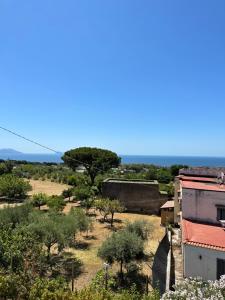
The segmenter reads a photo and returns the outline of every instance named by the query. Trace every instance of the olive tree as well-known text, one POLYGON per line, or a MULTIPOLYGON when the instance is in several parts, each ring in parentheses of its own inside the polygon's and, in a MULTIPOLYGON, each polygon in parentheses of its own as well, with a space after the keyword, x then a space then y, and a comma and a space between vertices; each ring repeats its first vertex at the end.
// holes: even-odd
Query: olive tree
POLYGON ((64 190, 63 191, 61 195, 62 197, 67 198, 68 198, 69 202, 70 201, 72 196, 73 196, 73 188, 69 188, 64 190))
POLYGON ((50 197, 49 197, 47 201, 47 204, 50 209, 56 212, 62 212, 66 204, 62 196, 58 196, 54 195, 50 197))
POLYGON ((62 158, 66 165, 67 165, 75 171, 76 169, 79 165, 83 165, 86 169, 91 181, 91 184, 94 185, 95 178, 98 174, 106 172, 112 168, 114 167, 118 167, 120 163, 120 159, 117 155, 117 154, 111 151, 103 149, 97 148, 85 147, 81 147, 79 148, 73 149, 69 151, 65 152, 62 158))
POLYGON ((153 230, 153 225, 150 223, 144 220, 137 220, 132 223, 128 222, 125 228, 128 232, 134 233, 138 236, 143 240, 147 240, 150 234, 153 230))
POLYGON ((7 197, 11 199, 22 199, 26 197, 27 196, 27 192, 31 190, 32 189, 30 183, 21 178, 19 178, 11 174, 8 174, 0 176, 0 195, 3 196, 7 197))
POLYGON ((117 200, 111 200, 108 198, 103 198, 95 200, 95 204, 94 204, 97 210, 99 210, 100 213, 103 217, 103 221, 106 221, 108 215, 111 215, 110 223, 112 227, 113 226, 114 216, 115 213, 118 212, 123 212, 125 209, 121 202, 117 200))
POLYGON ((103 222, 105 222, 109 213, 108 209, 106 209, 107 205, 108 199, 100 198, 102 199, 97 199, 94 201, 94 205, 95 207, 103 217, 103 222))
POLYGON ((123 265, 128 263, 136 259, 141 255, 143 254, 144 246, 143 240, 138 236, 134 233, 130 232, 126 230, 122 230, 112 234, 108 239, 104 241, 98 252, 98 256, 100 257, 109 263, 119 262, 120 266, 120 270, 121 276, 123 273, 123 265))
POLYGON ((33 222, 29 225, 29 229, 38 237, 40 242, 46 247, 47 253, 47 259, 50 260, 51 251, 53 247, 57 247, 59 252, 63 250, 65 246, 69 245, 69 244, 74 237, 76 230, 76 223, 69 216, 56 214, 53 213, 49 214, 40 214, 40 213, 33 216, 33 222))
POLYGON ((40 211, 41 206, 46 204, 48 201, 48 196, 44 193, 36 193, 38 194, 34 194, 32 197, 31 203, 32 203, 34 207, 38 207, 40 211))
POLYGON ((106 210, 108 210, 109 214, 111 215, 111 219, 110 221, 111 227, 113 226, 114 216, 114 215, 116 212, 119 213, 123 212, 125 209, 124 207, 119 200, 108 200, 107 203, 108 201, 107 205, 106 210))
POLYGON ((87 216, 83 209, 81 208, 74 208, 70 211, 69 215, 70 217, 71 215, 74 220, 76 225, 77 231, 82 232, 87 232, 92 229, 92 227, 93 223, 91 218, 87 216))
POLYGON ((93 197, 93 193, 89 186, 83 185, 80 186, 75 188, 74 190, 74 194, 75 200, 81 201, 89 199, 92 195, 93 197))

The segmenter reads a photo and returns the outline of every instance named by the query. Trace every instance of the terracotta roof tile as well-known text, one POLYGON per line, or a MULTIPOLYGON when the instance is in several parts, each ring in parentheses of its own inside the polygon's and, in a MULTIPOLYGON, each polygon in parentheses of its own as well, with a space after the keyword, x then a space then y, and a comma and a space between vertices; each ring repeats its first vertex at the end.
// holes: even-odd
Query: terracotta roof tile
POLYGON ((191 221, 183 219, 182 222, 182 242, 185 244, 212 249, 220 251, 225 251, 225 233, 224 229, 220 226, 209 225, 198 223, 191 221))
POLYGON ((185 181, 181 180, 181 184, 182 188, 193 189, 205 190, 212 191, 225 192, 225 185, 214 184, 199 182, 189 181, 185 181))
POLYGON ((201 176, 192 176, 178 175, 180 176, 176 176, 180 179, 186 181, 193 181, 206 182, 217 183, 217 178, 199 177, 201 176))

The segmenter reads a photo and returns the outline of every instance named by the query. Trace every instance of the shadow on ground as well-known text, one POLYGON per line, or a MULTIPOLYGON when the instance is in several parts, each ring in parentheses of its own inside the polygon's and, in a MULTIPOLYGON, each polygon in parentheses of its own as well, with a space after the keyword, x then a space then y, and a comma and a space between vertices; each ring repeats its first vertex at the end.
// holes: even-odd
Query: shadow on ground
POLYGON ((63 276, 67 281, 69 281, 73 278, 75 278, 79 276, 82 272, 82 266, 83 266, 82 262, 78 259, 73 257, 68 252, 63 254, 65 255, 63 256, 53 256, 51 259, 51 267, 52 273, 51 277, 63 276))

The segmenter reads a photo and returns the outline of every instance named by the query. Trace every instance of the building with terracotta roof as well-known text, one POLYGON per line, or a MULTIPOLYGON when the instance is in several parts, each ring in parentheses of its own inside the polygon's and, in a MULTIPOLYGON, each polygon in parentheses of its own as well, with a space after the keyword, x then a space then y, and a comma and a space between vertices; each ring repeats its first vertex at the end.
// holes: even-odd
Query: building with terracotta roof
POLYGON ((174 222, 174 202, 173 200, 169 200, 160 207, 161 215, 161 225, 165 226, 169 224, 173 224, 174 222))
POLYGON ((215 280, 225 273, 225 228, 223 227, 225 223, 225 183, 220 181, 220 174, 216 175, 215 170, 205 170, 200 168, 199 175, 195 169, 180 175, 176 178, 175 185, 174 218, 182 229, 182 243, 183 265, 183 273, 184 277, 194 277, 199 276, 206 280, 215 280))
POLYGON ((194 222, 183 219, 182 222, 182 232, 183 254, 183 271, 185 277, 200 277, 204 280, 214 280, 219 279, 221 275, 225 274, 225 231, 221 226, 209 225, 194 222))

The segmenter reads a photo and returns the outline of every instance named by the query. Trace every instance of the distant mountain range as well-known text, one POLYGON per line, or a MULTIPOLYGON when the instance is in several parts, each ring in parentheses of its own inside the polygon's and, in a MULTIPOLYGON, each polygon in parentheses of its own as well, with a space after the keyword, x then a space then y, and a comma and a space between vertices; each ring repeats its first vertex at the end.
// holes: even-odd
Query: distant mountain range
POLYGON ((31 162, 47 162, 60 163, 62 162, 61 157, 64 154, 62 153, 55 154, 53 153, 26 153, 20 152, 16 150, 9 148, 0 149, 0 159, 7 160, 9 159, 14 160, 21 160, 31 162))
POLYGON ((10 148, 3 148, 5 149, 0 149, 0 155, 19 155, 23 154, 23 153, 10 148))

